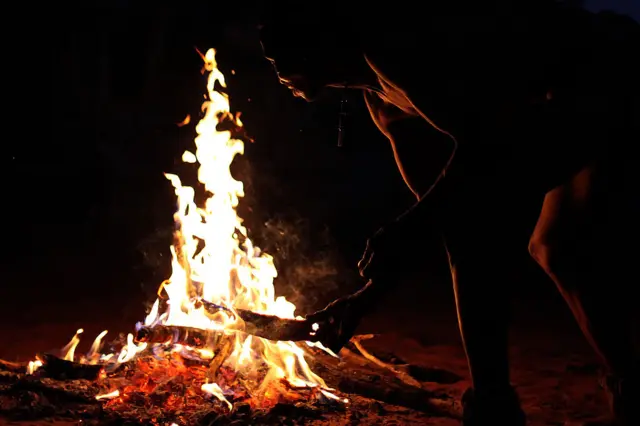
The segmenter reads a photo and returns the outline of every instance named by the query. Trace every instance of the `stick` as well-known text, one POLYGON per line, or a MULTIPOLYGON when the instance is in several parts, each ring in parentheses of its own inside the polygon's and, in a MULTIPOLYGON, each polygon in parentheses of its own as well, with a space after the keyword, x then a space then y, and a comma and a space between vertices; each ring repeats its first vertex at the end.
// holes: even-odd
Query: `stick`
MULTIPOLYGON (((272 315, 261 314, 242 309, 234 310, 245 323, 245 329, 240 331, 270 340, 279 341, 309 341, 313 340, 312 330, 311 325, 308 321, 282 318, 272 315)), ((235 312, 228 308, 205 300, 200 300, 206 311, 211 315, 221 312, 225 312, 233 316, 235 312)))
POLYGON ((19 362, 15 362, 0 360, 0 371, 6 371, 14 373, 26 373, 28 367, 28 363, 19 362))
POLYGON ((447 395, 437 393, 405 384, 397 376, 387 374, 382 370, 377 371, 349 357, 344 357, 340 360, 328 355, 321 351, 308 349, 314 356, 307 360, 312 370, 326 381, 328 385, 345 393, 355 394, 390 404, 409 408, 432 415, 448 417, 459 418, 461 409, 457 401, 447 395))
POLYGON ((54 355, 50 354, 44 354, 41 358, 43 361, 43 365, 41 368, 45 373, 47 377, 62 380, 72 380, 77 379, 96 380, 99 376, 102 369, 102 366, 98 364, 82 364, 71 361, 65 360, 54 355))
POLYGON ((421 383, 412 377, 406 372, 396 366, 384 362, 373 355, 362 346, 361 341, 370 339, 374 337, 373 333, 372 334, 362 335, 354 336, 351 341, 361 354, 366 359, 381 367, 391 371, 398 379, 411 386, 422 388, 421 383))
POLYGON ((234 348, 235 336, 227 334, 224 334, 220 339, 220 341, 217 347, 217 351, 214 352, 214 357, 210 363, 209 368, 208 375, 210 380, 215 381, 219 370, 222 365, 231 354, 234 348))
POLYGON ((174 247, 176 252, 176 256, 179 263, 183 269, 187 281, 188 293, 190 298, 196 297, 198 296, 196 287, 195 286, 191 279, 191 270, 189 262, 182 248, 185 247, 185 240, 181 230, 181 223, 177 223, 177 228, 174 234, 174 247))
POLYGON ((135 338, 135 342, 160 343, 169 343, 180 344, 196 348, 211 347, 215 347, 224 333, 220 331, 212 330, 206 330, 190 327, 157 325, 152 327, 143 326, 138 329, 135 338))

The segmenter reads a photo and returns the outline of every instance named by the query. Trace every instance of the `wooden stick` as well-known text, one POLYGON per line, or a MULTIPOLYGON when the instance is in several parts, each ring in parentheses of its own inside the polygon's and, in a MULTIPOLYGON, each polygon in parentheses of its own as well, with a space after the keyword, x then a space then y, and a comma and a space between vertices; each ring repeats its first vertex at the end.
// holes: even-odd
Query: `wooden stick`
POLYGON ((211 362, 209 366, 208 376, 211 381, 215 381, 220 368, 222 365, 231 354, 234 347, 235 337, 234 335, 224 334, 221 338, 214 353, 214 357, 211 362))
MULTIPOLYGON (((313 341, 312 328, 310 321, 282 318, 272 315, 262 314, 242 309, 235 310, 245 324, 243 332, 270 340, 295 341, 313 341)), ((234 311, 226 307, 204 300, 200 300, 206 311, 212 315, 220 312, 224 312, 232 316, 234 315, 234 311)))
POLYGON ((80 379, 95 380, 99 377, 102 366, 98 364, 81 364, 76 362, 65 360, 54 355, 50 354, 45 354, 40 357, 43 361, 43 365, 41 368, 45 373, 47 377, 62 380, 69 380, 80 379))
POLYGON ((411 386, 422 388, 421 383, 412 377, 405 371, 403 370, 401 366, 396 366, 384 362, 373 355, 362 346, 361 341, 370 339, 374 337, 373 333, 365 335, 358 335, 353 337, 351 341, 364 358, 372 362, 380 367, 388 370, 394 374, 398 379, 411 386))
POLYGON ((325 380, 328 385, 345 393, 358 395, 394 405, 402 406, 433 415, 456 418, 460 417, 461 408, 456 400, 445 394, 440 394, 405 384, 397 376, 388 374, 383 370, 376 370, 346 356, 341 359, 337 359, 319 350, 308 349, 313 354, 308 360, 309 365, 313 371, 325 380))
POLYGON ((159 343, 169 343, 180 344, 196 348, 211 347, 215 347, 224 333, 220 331, 210 330, 206 330, 190 327, 170 326, 157 325, 152 327, 143 326, 138 329, 135 338, 136 342, 159 343))
POLYGON ((179 263, 183 269, 187 281, 188 293, 189 297, 192 298, 199 296, 197 293, 197 289, 191 279, 191 270, 189 262, 182 248, 185 247, 185 241, 184 236, 181 230, 181 223, 177 222, 176 225, 176 230, 174 234, 174 247, 176 252, 176 256, 179 263))
POLYGON ((14 373, 27 373, 28 363, 20 362, 15 362, 0 360, 0 371, 8 371, 14 373))

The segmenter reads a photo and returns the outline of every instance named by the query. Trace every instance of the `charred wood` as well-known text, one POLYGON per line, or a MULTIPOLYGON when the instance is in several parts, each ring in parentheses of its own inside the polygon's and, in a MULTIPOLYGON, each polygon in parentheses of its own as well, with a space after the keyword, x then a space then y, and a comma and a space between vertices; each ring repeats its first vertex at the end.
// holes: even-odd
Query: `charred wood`
POLYGON ((185 276, 187 280, 188 293, 190 298, 197 297, 198 295, 198 290, 195 285, 191 278, 191 269, 188 257, 188 254, 184 252, 183 248, 187 246, 181 228, 181 222, 177 221, 176 226, 177 228, 174 234, 174 245, 176 252, 176 256, 179 263, 185 272, 185 276))
POLYGON ((236 309, 233 311, 226 307, 203 300, 200 301, 208 313, 213 315, 220 312, 225 312, 233 316, 235 311, 245 324, 244 332, 248 334, 264 338, 269 340, 292 341, 301 341, 312 340, 311 332, 313 331, 308 321, 292 319, 282 318, 272 315, 262 314, 242 309, 236 309))
POLYGON ((445 394, 436 393, 420 387, 410 386, 405 383, 399 378, 384 371, 378 371, 357 360, 350 359, 357 355, 351 354, 339 359, 318 350, 309 350, 312 354, 308 362, 311 369, 325 380, 328 385, 342 392, 349 394, 356 394, 366 398, 370 398, 381 402, 404 407, 432 415, 457 418, 460 416, 460 407, 456 400, 445 394))
POLYGON ((235 337, 231 335, 223 335, 220 339, 219 343, 214 353, 214 357, 211 362, 209 366, 208 377, 209 375, 210 380, 215 381, 216 377, 218 374, 220 368, 233 351, 234 345, 235 337))
POLYGON ((6 371, 14 373, 27 373, 28 363, 19 362, 15 362, 0 360, 0 371, 6 371))
POLYGON ((220 339, 224 334, 223 332, 211 330, 205 330, 191 327, 171 326, 156 325, 152 327, 143 326, 138 329, 135 338, 136 342, 157 343, 167 343, 180 344, 196 348, 213 347, 217 346, 220 339))
POLYGON ((102 365, 82 364, 62 359, 52 354, 44 354, 41 358, 43 362, 41 369, 47 377, 59 380, 74 380, 79 379, 92 380, 96 380, 99 376, 102 369, 102 365))

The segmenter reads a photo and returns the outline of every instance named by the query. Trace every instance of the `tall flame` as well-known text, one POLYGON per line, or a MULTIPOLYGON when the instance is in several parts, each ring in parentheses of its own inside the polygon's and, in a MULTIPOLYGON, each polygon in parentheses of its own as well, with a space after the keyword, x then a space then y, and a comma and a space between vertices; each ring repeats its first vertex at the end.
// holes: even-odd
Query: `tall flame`
MULTIPOLYGON (((231 113, 228 95, 217 90, 217 85, 226 88, 225 77, 217 67, 214 48, 204 54, 205 70, 209 72, 207 86, 208 99, 202 105, 204 116, 196 126, 195 154, 186 150, 182 161, 199 164, 198 179, 210 195, 202 207, 196 206, 194 188, 183 185, 179 177, 172 174, 165 174, 174 187, 178 202, 178 209, 174 216, 178 228, 176 242, 172 248, 172 276, 160 287, 167 297, 167 310, 159 313, 160 299, 156 301, 145 321, 146 326, 163 325, 196 327, 203 329, 231 332, 242 329, 239 317, 222 312, 212 316, 196 301, 200 298, 233 309, 244 309, 259 313, 274 315, 284 318, 295 318, 295 305, 284 298, 275 296, 274 282, 277 272, 272 257, 253 245, 236 211, 239 201, 244 195, 243 183, 231 176, 230 167, 236 155, 245 153, 242 140, 233 139, 230 131, 218 130, 219 122, 231 120, 238 127, 242 126, 240 119, 231 113)), ((322 379, 311 371, 304 358, 304 351, 293 342, 275 342, 235 332, 235 346, 226 363, 249 374, 260 364, 255 362, 258 357, 270 367, 262 387, 272 380, 285 379, 295 386, 326 386, 322 379)))
MULTIPOLYGON (((327 397, 337 399, 319 376, 312 372, 304 357, 304 350, 293 342, 275 342, 243 333, 244 324, 235 310, 242 309, 259 313, 294 319, 296 306, 284 298, 275 296, 274 283, 277 272, 272 257, 253 245, 236 211, 239 201, 244 195, 243 183, 232 176, 230 167, 236 155, 245 153, 243 141, 232 138, 231 131, 219 129, 220 124, 242 127, 239 116, 231 113, 228 95, 218 90, 226 88, 225 77, 217 67, 214 49, 210 49, 203 58, 208 75, 206 99, 202 106, 204 115, 196 127, 195 152, 185 151, 182 158, 185 163, 199 164, 198 177, 208 196, 201 207, 195 203, 195 188, 183 185, 178 175, 164 174, 176 190, 178 208, 174 216, 177 227, 172 253, 172 275, 160 287, 157 298, 144 322, 145 327, 179 326, 203 329, 224 337, 224 348, 189 348, 179 344, 172 344, 171 351, 195 350, 203 360, 215 358, 217 350, 227 354, 223 366, 232 369, 253 384, 251 392, 254 401, 277 400, 278 394, 288 390, 278 385, 284 380, 294 387, 316 388, 327 397), (202 301, 208 301, 225 308, 214 314, 206 311, 202 301)), ((73 357, 83 329, 79 330, 62 352, 65 360, 94 364, 123 364, 150 350, 167 349, 165 344, 135 343, 133 335, 129 333, 126 343, 118 354, 100 355, 98 351, 106 330, 97 337, 87 356, 73 357)), ((231 404, 226 398, 222 383, 203 383, 200 390, 219 399, 231 408, 231 404)), ((44 364, 38 358, 29 364, 29 374, 33 373, 44 364)), ((120 391, 111 391, 98 399, 112 399, 121 395, 120 391)))

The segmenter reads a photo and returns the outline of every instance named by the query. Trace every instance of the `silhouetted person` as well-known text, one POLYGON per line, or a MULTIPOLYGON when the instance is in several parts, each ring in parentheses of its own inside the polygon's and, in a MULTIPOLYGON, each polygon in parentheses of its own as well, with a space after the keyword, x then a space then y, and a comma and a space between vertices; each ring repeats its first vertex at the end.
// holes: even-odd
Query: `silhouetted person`
POLYGON ((338 300, 309 318, 328 325, 320 330, 333 349, 338 351, 353 334, 359 320, 393 285, 393 269, 410 267, 416 241, 430 228, 442 232, 450 262, 460 328, 473 386, 463 397, 464 425, 524 425, 525 417, 510 382, 507 348, 509 278, 501 272, 501 252, 516 249, 510 231, 532 205, 543 206, 529 245, 530 253, 558 286, 584 333, 606 368, 606 385, 617 424, 640 424, 632 404, 640 402, 638 363, 633 353, 630 315, 634 297, 629 291, 638 281, 634 264, 637 258, 637 161, 630 146, 639 143, 640 33, 636 22, 624 17, 562 8, 550 1, 449 1, 441 4, 418 2, 414 5, 396 1, 381 10, 351 10, 346 3, 319 2, 304 5, 309 11, 296 20, 298 4, 278 3, 278 8, 261 30, 265 54, 274 64, 281 82, 291 88, 296 95, 311 99, 325 87, 362 89, 373 120, 390 141, 401 175, 418 200, 414 207, 370 238, 359 269, 369 283, 361 292, 338 300), (441 165, 436 173, 430 172, 437 161, 441 165))

